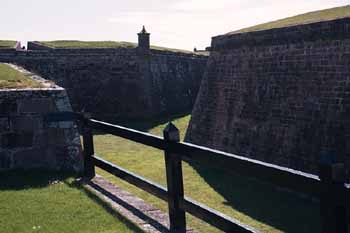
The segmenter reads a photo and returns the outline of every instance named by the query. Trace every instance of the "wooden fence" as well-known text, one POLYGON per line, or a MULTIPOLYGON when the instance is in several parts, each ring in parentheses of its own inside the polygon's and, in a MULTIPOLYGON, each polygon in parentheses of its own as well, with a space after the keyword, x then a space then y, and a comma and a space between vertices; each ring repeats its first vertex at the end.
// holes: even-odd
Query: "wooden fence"
POLYGON ((257 230, 191 199, 184 196, 182 170, 181 161, 194 162, 238 173, 238 174, 256 178, 274 185, 319 198, 322 229, 322 233, 350 233, 349 194, 349 185, 345 183, 345 174, 344 163, 334 163, 331 156, 324 155, 320 160, 318 176, 271 164, 187 143, 180 142, 178 129, 170 122, 163 131, 163 138, 147 133, 108 123, 86 118, 79 114, 71 113, 48 115, 48 121, 60 121, 74 118, 80 121, 83 126, 84 167, 84 177, 89 178, 95 177, 95 166, 100 168, 164 200, 168 203, 170 227, 173 232, 184 232, 186 228, 186 212, 200 219, 225 232, 260 232, 257 230), (167 188, 146 179, 107 161, 97 156, 94 151, 93 136, 94 130, 107 133, 162 150, 164 154, 166 168, 167 188))

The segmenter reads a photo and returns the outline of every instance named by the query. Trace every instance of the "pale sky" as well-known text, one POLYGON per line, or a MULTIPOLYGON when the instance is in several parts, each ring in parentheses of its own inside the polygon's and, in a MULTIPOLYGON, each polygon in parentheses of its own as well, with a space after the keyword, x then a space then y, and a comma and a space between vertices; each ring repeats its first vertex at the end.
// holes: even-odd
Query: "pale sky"
POLYGON ((175 48, 190 49, 194 47, 201 49, 210 45, 211 37, 249 26, 298 14, 321 9, 350 4, 350 0, 248 0, 242 1, 228 0, 122 0, 6 0, 0 0, 0 40, 10 39, 23 41, 38 40, 60 40, 64 39, 85 40, 108 40, 137 42, 137 34, 141 29, 143 24, 151 34, 151 44, 175 48))

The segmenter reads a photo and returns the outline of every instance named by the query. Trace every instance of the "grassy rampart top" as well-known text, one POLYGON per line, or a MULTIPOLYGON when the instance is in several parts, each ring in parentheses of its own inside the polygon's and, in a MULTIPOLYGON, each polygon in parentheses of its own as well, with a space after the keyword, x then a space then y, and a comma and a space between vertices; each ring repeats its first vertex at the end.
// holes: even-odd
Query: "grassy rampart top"
POLYGON ((12 89, 17 88, 15 89, 24 88, 38 88, 42 87, 42 85, 34 80, 28 77, 24 74, 8 65, 9 64, 0 63, 0 89, 12 89))
POLYGON ((0 40, 0 49, 3 48, 12 48, 16 45, 16 41, 8 40, 0 40))
MULTIPOLYGON (((54 48, 63 48, 72 49, 77 48, 75 49, 82 48, 121 48, 119 47, 126 48, 136 48, 137 44, 136 43, 121 41, 90 41, 68 40, 57 40, 55 41, 36 41, 36 44, 37 43, 54 48)), ((169 48, 158 46, 151 45, 151 49, 163 51, 177 52, 186 53, 194 53, 194 52, 186 50, 179 49, 169 48)))
POLYGON ((235 31, 227 33, 227 35, 241 33, 256 31, 265 30, 276 28, 280 28, 299 25, 319 22, 332 20, 350 17, 350 5, 346 5, 348 6, 344 6, 327 9, 316 11, 306 13, 286 18, 266 23, 261 24, 254 26, 245 28, 235 31))

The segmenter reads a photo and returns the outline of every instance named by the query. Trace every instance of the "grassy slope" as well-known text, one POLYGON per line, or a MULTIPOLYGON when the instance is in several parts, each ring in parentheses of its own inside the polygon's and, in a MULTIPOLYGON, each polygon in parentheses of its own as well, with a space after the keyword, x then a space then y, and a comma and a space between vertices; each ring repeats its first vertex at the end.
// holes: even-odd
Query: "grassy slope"
POLYGON ((8 65, 6 64, 0 63, 0 89, 9 88, 37 88, 41 87, 40 83, 37 82, 27 77, 22 73, 12 68, 8 65))
POLYGON ((265 30, 274 28, 278 28, 296 25, 312 23, 317 22, 337 19, 342 18, 350 17, 350 5, 346 6, 338 7, 318 11, 310 12, 283 19, 270 22, 261 24, 254 26, 242 29, 228 33, 229 34, 233 34, 254 31, 265 30))
POLYGON ((0 48, 12 48, 16 45, 16 41, 6 40, 0 40, 0 48))
MULTIPOLYGON (((55 41, 40 41, 39 43, 43 44, 44 45, 56 48, 115 48, 119 47, 130 48, 134 48, 138 47, 136 43, 129 42, 107 41, 88 41, 68 40, 59 40, 55 41)), ((176 49, 157 46, 151 46, 151 49, 166 51, 180 52, 187 53, 193 53, 193 52, 186 50, 176 49)))
POLYGON ((42 41, 38 42, 45 45, 56 48, 108 48, 119 47, 132 48, 136 47, 136 43, 127 42, 107 41, 88 41, 68 40, 58 40, 56 41, 42 41))
MULTIPOLYGON (((218 170, 209 169, 204 167, 192 166, 183 162, 184 183, 186 195, 211 207, 223 212, 263 231, 271 233, 280 232, 291 232, 302 233, 319 232, 319 209, 318 205, 302 199, 298 198, 294 195, 277 191, 273 187, 236 175, 228 174, 218 170)), ((140 145, 114 136, 101 134, 94 137, 95 149, 96 153, 102 157, 116 164, 143 176, 162 185, 166 184, 164 161, 162 152, 158 150, 140 145)), ((99 174, 104 176, 126 189, 136 194, 156 206, 166 211, 167 207, 166 203, 133 186, 126 183, 101 170, 97 170, 99 174)), ((217 230, 193 217, 189 216, 189 223, 201 232, 218 232, 217 230)), ((182 139, 187 128, 190 115, 176 119, 174 122, 180 130, 182 139)), ((151 129, 150 132, 157 135, 162 135, 162 130, 165 125, 161 124, 151 129)))
POLYGON ((99 232, 103 233, 128 232, 133 232, 127 225, 108 212, 100 205, 94 201, 78 186, 74 184, 74 178, 60 177, 56 174, 43 172, 13 172, 11 173, 0 173, 1 177, 0 188, 0 231, 8 233, 27 233, 34 232, 57 233, 68 233, 72 232, 83 233, 92 233, 99 232), (55 180, 63 180, 59 183, 55 180))

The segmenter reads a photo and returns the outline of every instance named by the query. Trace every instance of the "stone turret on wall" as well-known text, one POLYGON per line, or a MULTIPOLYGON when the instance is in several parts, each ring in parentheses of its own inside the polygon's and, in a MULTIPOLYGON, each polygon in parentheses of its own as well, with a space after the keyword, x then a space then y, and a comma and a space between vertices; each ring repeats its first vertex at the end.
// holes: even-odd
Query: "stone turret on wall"
POLYGON ((138 33, 138 50, 144 52, 148 52, 150 49, 150 33, 147 32, 145 28, 145 26, 144 25, 140 33, 138 33))

